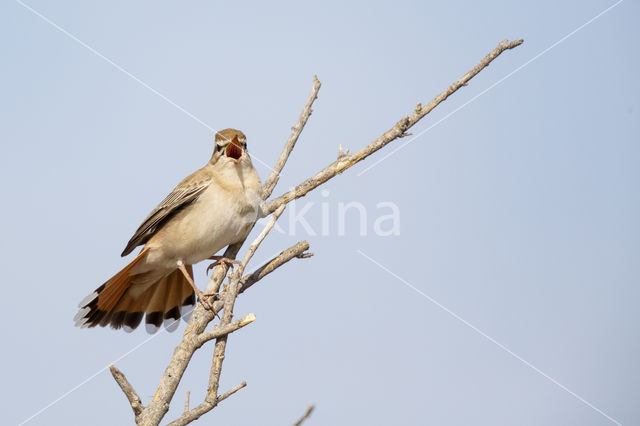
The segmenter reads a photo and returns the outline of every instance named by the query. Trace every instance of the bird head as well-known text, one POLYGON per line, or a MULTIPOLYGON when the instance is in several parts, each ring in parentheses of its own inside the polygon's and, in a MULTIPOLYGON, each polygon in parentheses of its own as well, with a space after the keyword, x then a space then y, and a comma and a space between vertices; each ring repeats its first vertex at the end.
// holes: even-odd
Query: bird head
POLYGON ((215 148, 212 160, 218 161, 221 158, 225 158, 234 162, 240 162, 246 156, 248 156, 246 149, 247 149, 246 136, 240 131, 235 129, 229 128, 216 133, 215 138, 215 148))

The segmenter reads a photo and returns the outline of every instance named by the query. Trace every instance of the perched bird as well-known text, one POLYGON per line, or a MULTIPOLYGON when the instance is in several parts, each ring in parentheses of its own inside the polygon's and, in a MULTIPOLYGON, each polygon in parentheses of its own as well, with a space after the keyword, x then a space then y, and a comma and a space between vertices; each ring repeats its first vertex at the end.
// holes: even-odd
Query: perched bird
POLYGON ((206 165, 183 180, 144 220, 124 249, 122 256, 129 255, 138 245, 144 245, 136 257, 119 272, 85 298, 79 305, 80 309, 74 319, 77 326, 83 327, 106 326, 131 331, 137 327, 146 313, 146 331, 155 332, 164 321, 165 327, 171 330, 177 328, 181 316, 195 304, 195 294, 202 295, 193 282, 192 265, 206 259, 220 259, 214 254, 223 248, 245 238, 257 218, 261 192, 260 179, 248 155, 245 135, 240 130, 226 129, 215 134, 215 148, 210 160, 206 165))

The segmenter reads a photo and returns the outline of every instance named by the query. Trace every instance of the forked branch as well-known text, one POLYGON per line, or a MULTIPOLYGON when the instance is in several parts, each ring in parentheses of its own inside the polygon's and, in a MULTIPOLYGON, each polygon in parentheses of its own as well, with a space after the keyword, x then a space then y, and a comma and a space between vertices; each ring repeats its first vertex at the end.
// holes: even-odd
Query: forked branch
MULTIPOLYGON (((146 425, 158 425, 168 410, 171 401, 194 352, 208 341, 215 340, 207 393, 204 401, 192 409, 185 408, 184 413, 170 425, 186 425, 212 409, 220 402, 247 385, 245 381, 219 396, 218 391, 224 357, 229 334, 255 321, 255 316, 250 314, 239 320, 233 321, 233 308, 237 296, 275 270, 293 259, 310 257, 308 241, 301 241, 285 250, 250 274, 242 276, 245 269, 262 242, 270 232, 288 203, 305 195, 320 185, 356 164, 395 140, 407 135, 408 130, 451 95, 464 86, 503 52, 521 45, 524 40, 510 41, 504 40, 475 66, 426 105, 418 104, 412 113, 402 118, 392 127, 359 151, 352 154, 341 150, 338 159, 289 191, 276 198, 267 201, 277 184, 281 173, 300 135, 312 112, 312 107, 322 84, 314 77, 312 89, 296 124, 292 128, 291 133, 270 175, 263 185, 261 217, 273 214, 264 229, 249 247, 240 265, 230 274, 227 289, 220 294, 219 290, 228 272, 227 265, 222 263, 213 270, 205 291, 210 295, 213 310, 206 309, 201 303, 195 308, 181 340, 164 372, 152 401, 145 408, 131 385, 120 371, 111 365, 112 375, 127 397, 134 412, 136 423, 146 425), (220 323, 208 332, 204 330, 214 320, 218 312, 222 312, 220 323)), ((235 259, 244 241, 227 247, 223 257, 235 259)), ((297 424, 305 420, 312 412, 311 406, 297 424)))

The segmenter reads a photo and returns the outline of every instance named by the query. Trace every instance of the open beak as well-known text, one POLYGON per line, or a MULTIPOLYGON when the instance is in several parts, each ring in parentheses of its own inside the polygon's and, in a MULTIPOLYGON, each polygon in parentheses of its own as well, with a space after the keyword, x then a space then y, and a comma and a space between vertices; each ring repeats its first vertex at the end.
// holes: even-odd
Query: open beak
POLYGON ((235 160, 239 160, 242 155, 242 147, 241 149, 240 144, 238 141, 236 136, 228 145, 225 152, 226 156, 234 159, 235 160))

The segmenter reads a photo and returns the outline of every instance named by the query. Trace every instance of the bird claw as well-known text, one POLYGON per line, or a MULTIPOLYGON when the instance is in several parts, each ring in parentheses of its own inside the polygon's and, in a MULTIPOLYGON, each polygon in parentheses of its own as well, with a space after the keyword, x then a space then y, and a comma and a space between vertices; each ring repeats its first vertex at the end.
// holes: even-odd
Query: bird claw
POLYGON ((238 265, 242 263, 241 262, 237 260, 227 258, 220 256, 214 256, 210 257, 210 259, 215 261, 208 266, 205 273, 208 274, 210 270, 217 266, 221 264, 225 265, 230 268, 233 268, 234 265, 238 265))
POLYGON ((212 295, 206 295, 202 293, 201 292, 198 296, 198 302, 202 304, 204 308, 208 310, 213 311, 215 312, 213 306, 209 301, 208 298, 212 295))

